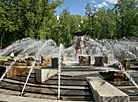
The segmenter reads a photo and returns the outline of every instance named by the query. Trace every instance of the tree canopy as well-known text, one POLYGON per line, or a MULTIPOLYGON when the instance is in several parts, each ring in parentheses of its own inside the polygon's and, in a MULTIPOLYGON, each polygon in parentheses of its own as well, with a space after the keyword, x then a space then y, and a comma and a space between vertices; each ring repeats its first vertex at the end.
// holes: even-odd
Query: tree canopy
POLYGON ((116 39, 124 37, 133 36, 138 36, 138 1, 136 0, 118 0, 118 3, 114 5, 114 9, 109 9, 94 7, 90 7, 90 3, 87 3, 86 7, 85 8, 85 16, 77 15, 71 15, 68 7, 67 7, 60 13, 59 18, 60 19, 57 19, 57 15, 53 14, 57 11, 55 9, 65 2, 60 0, 55 1, 49 0, 0 0, 0 15, 1 13, 0 20, 0 49, 4 48, 9 45, 14 41, 20 39, 27 37, 33 38, 39 40, 53 39, 58 45, 62 43, 67 47, 71 45, 71 41, 74 36, 70 34, 72 33, 85 31, 87 32, 86 34, 93 38, 102 39, 116 39))

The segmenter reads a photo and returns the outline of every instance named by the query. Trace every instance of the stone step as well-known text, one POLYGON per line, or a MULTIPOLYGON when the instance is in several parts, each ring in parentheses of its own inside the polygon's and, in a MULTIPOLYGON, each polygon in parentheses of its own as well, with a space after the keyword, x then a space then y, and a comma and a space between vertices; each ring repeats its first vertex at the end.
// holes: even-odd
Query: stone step
MULTIPOLYGON (((26 86, 25 90, 24 91, 24 92, 37 93, 42 94, 53 95, 57 95, 58 94, 58 90, 56 89, 41 88, 39 87, 40 88, 36 87, 26 86)), ((91 91, 83 90, 62 90, 60 91, 61 95, 66 96, 70 95, 75 96, 92 96, 91 91)), ((14 84, 10 83, 1 82, 0 84, 0 88, 5 89, 19 91, 21 91, 23 87, 23 85, 17 84, 19 85, 16 84, 12 85, 14 84)))
POLYGON ((131 96, 137 96, 138 94, 138 89, 133 89, 129 88, 131 89, 119 89, 128 95, 131 96))
MULTIPOLYGON (((24 77, 14 76, 6 79, 16 80, 21 82, 25 82, 27 77, 24 77)), ((28 83, 35 83, 35 79, 33 77, 29 77, 28 83)))
MULTIPOLYGON (((27 77, 28 75, 28 73, 20 75, 15 75, 18 77, 27 77)), ((31 73, 29 78, 34 78, 35 76, 35 74, 33 73, 31 73)))
MULTIPOLYGON (((65 89, 76 90, 89 90, 89 87, 87 86, 81 86, 77 85, 79 86, 60 86, 61 89, 65 89)), ((45 88, 49 88, 58 89, 58 85, 49 85, 35 84, 27 83, 27 86, 40 87, 45 88)), ((17 84, 24 85, 24 82, 22 82, 14 80, 7 79, 3 79, 2 82, 14 84, 17 84)))
POLYGON ((121 89, 136 89, 136 86, 115 86, 116 88, 121 89))
POLYGON ((76 102, 80 101, 83 102, 81 101, 86 101, 89 102, 87 101, 94 102, 95 102, 92 96, 76 96, 78 97, 74 96, 60 96, 64 99, 61 101, 69 101, 67 100, 78 101, 76 102))
POLYGON ((72 76, 73 77, 77 76, 81 76, 92 75, 96 75, 100 73, 98 71, 90 72, 83 72, 85 71, 81 72, 74 72, 76 71, 64 72, 64 71, 60 74, 63 76, 72 76))
POLYGON ((138 66, 130 66, 131 69, 138 69, 138 66))
POLYGON ((138 71, 133 71, 135 72, 129 71, 128 73, 131 77, 136 78, 138 77, 138 71))
POLYGON ((69 69, 61 69, 64 71, 78 71, 76 72, 81 71, 103 71, 103 69, 84 69, 86 68, 82 69, 77 69, 79 68, 75 69, 71 69, 67 68, 69 69))
MULTIPOLYGON (((10 90, 0 89, 0 98, 1 98, 0 100, 4 100, 1 102, 6 102, 8 101, 9 102, 14 100, 14 102, 15 102, 16 102, 17 100, 21 98, 23 101, 21 102, 31 102, 28 100, 30 97, 34 99, 32 100, 35 101, 40 102, 39 98, 40 99, 45 101, 42 102, 50 102, 52 101, 50 100, 55 100, 53 101, 56 102, 57 98, 57 97, 56 95, 52 95, 40 94, 32 93, 24 92, 26 93, 22 96, 18 96, 20 95, 20 92, 18 91, 14 91, 10 90), (5 96, 7 96, 8 94, 8 97, 5 98, 5 96), (25 101, 24 98, 28 99, 25 101), (13 96, 14 98, 14 99, 12 98, 13 96), (16 101, 15 100, 15 99, 16 97, 16 101), (49 100, 46 99, 51 99, 49 100), (7 101, 5 101, 6 99, 7 101), (8 99, 10 100, 7 100, 8 99)), ((81 102, 96 102, 94 101, 93 101, 93 97, 89 96, 60 96, 64 99, 60 100, 63 102, 71 102, 68 100, 72 100, 72 102, 74 101, 81 102)))
MULTIPOLYGON (((85 79, 84 81, 81 80, 62 80, 61 78, 61 85, 75 85, 73 86, 82 85, 80 86, 84 85, 82 86, 88 85, 85 79)), ((46 84, 51 85, 57 85, 58 83, 58 79, 53 80, 55 79, 51 80, 49 80, 43 83, 43 84, 48 85, 46 84)), ((24 82, 26 81, 26 77, 21 77, 15 76, 7 79, 10 79, 24 82)), ((30 77, 28 81, 28 83, 35 83, 35 79, 30 77)))
POLYGON ((134 84, 130 81, 126 82, 128 81, 124 81, 118 82, 108 81, 108 82, 116 87, 117 86, 132 86, 134 84))
MULTIPOLYGON (((86 72, 86 76, 84 72, 84 75, 80 76, 80 75, 78 71, 77 73, 78 73, 79 76, 74 76, 74 78, 72 73, 72 76, 65 75, 65 74, 69 74, 70 73, 62 72, 61 76, 61 80, 86 80, 87 75, 88 76, 93 76, 91 77, 96 76, 103 78, 102 77, 99 73, 95 73, 89 74, 90 73, 87 74, 86 72)), ((25 77, 26 78, 28 74, 27 72, 26 74, 18 75, 15 76, 20 78, 21 77, 25 77)), ((58 81, 58 75, 55 76, 49 79, 52 80, 56 80, 57 79, 58 81)), ((29 78, 35 78, 35 74, 33 73, 32 72, 29 78)), ((72 72, 75 73, 76 73, 76 72, 72 72)))
MULTIPOLYGON (((89 77, 93 77, 97 76, 102 78, 102 76, 98 74, 92 74, 94 75, 89 75, 77 76, 71 77, 73 76, 67 76, 61 75, 60 79, 63 80, 75 80, 86 81, 86 77, 91 76, 89 77)), ((58 75, 55 76, 49 79, 50 80, 58 80, 58 75)))
MULTIPOLYGON (((79 81, 75 80, 77 81, 71 80, 60 80, 60 84, 62 85, 66 85, 69 86, 67 85, 75 86, 79 86, 77 85, 82 86, 88 86, 88 83, 85 81, 79 81)), ((54 80, 53 82, 53 80, 49 80, 49 81, 42 83, 45 85, 57 85, 58 84, 58 80, 54 80)))

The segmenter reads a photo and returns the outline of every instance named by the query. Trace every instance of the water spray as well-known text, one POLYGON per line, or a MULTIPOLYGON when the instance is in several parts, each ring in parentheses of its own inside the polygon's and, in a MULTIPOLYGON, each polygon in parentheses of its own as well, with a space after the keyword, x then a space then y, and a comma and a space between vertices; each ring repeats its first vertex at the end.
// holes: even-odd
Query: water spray
POLYGON ((61 58, 63 51, 62 53, 63 49, 62 51, 63 47, 63 46, 64 45, 60 44, 59 51, 59 58, 58 65, 59 63, 58 68, 58 99, 59 101, 61 97, 60 96, 60 79, 61 75, 60 77, 61 69, 61 58))

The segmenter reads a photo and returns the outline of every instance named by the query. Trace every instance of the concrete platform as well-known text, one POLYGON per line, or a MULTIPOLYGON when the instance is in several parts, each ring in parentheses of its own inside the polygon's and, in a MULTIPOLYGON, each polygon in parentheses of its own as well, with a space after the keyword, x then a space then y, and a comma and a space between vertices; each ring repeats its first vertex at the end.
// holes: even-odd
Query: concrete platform
POLYGON ((98 77, 88 77, 86 78, 89 83, 91 89, 94 97, 94 100, 97 102, 130 102, 129 96, 125 93, 121 91, 112 85, 98 77))

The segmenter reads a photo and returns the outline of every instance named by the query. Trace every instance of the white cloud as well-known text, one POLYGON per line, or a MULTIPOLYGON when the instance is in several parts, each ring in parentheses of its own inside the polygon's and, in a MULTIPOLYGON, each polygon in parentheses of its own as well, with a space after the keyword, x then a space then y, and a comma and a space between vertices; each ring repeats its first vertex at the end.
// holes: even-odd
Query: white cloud
POLYGON ((107 3, 103 2, 102 4, 94 5, 96 8, 98 6, 100 8, 104 6, 109 6, 107 3))
POLYGON ((88 4, 84 3, 85 6, 88 4))
POLYGON ((59 20, 59 17, 61 16, 57 16, 57 20, 59 20))
POLYGON ((116 4, 118 0, 104 0, 107 2, 111 3, 116 4))
POLYGON ((91 0, 88 2, 96 3, 95 0, 91 0))

